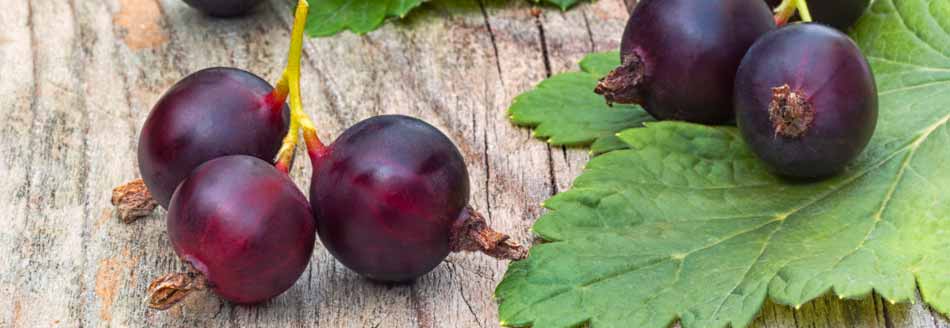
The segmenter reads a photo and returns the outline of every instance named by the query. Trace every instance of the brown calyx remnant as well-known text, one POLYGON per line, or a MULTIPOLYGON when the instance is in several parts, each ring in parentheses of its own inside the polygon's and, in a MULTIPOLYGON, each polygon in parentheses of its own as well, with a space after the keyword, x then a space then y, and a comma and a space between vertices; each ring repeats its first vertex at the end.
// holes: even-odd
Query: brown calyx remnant
POLYGON ((642 102, 643 98, 642 86, 645 76, 644 69, 645 71, 644 63, 640 57, 634 53, 623 58, 623 64, 609 73, 598 82, 594 92, 605 97, 609 106, 614 103, 629 104, 637 104, 642 102))
POLYGON ((151 195, 142 179, 136 179, 113 189, 111 202, 116 208, 119 219, 128 224, 135 221, 140 218, 145 217, 150 215, 158 205, 151 195))
POLYGON ((509 260, 521 260, 527 257, 528 253, 526 249, 516 242, 511 240, 509 236, 493 230, 488 225, 483 216, 470 207, 466 207, 462 212, 461 216, 457 224, 453 228, 452 235, 450 240, 451 250, 454 252, 466 251, 471 252, 481 252, 498 259, 509 260))
POLYGON ((112 205, 116 207, 116 211, 119 215, 119 220, 127 224, 150 215, 158 205, 142 179, 138 179, 127 182, 123 185, 116 187, 112 191, 112 205))
POLYGON ((805 94, 800 91, 792 91, 789 85, 786 84, 780 87, 776 87, 772 89, 773 96, 769 108, 769 117, 773 125, 775 135, 792 138, 802 137, 809 128, 814 120, 815 113, 813 107, 808 101, 805 94))
POLYGON ((198 290, 204 290, 207 286, 206 278, 202 274, 194 272, 189 272, 185 273, 175 273, 167 274, 156 279, 151 282, 148 288, 148 307, 159 310, 167 310, 187 297, 192 292, 198 290))

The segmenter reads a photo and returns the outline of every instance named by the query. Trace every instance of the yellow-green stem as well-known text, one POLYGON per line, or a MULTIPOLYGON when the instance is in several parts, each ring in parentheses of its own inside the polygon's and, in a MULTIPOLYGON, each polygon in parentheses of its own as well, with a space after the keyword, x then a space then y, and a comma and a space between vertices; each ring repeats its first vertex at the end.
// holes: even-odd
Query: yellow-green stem
POLYGON ((783 0, 780 5, 775 8, 775 20, 778 25, 784 25, 797 11, 803 22, 812 22, 812 17, 806 0, 783 0))
POLYGON ((317 137, 315 125, 303 109, 300 86, 301 66, 301 60, 303 48, 304 33, 309 7, 308 0, 299 0, 295 15, 287 66, 280 81, 277 83, 276 90, 289 90, 291 118, 290 127, 279 152, 276 167, 282 171, 288 172, 299 140, 299 134, 303 130, 308 148, 313 152, 315 147, 322 149, 323 145, 317 137))
POLYGON ((806 0, 797 0, 797 8, 800 16, 803 22, 813 22, 812 17, 806 0))

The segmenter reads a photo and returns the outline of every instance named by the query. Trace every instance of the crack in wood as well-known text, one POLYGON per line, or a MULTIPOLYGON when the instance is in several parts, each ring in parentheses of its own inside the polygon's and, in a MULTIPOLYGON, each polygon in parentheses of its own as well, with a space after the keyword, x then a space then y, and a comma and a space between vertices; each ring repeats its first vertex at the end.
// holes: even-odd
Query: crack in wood
MULTIPOLYGON (((886 304, 888 302, 884 302, 882 298, 882 308, 881 312, 884 320, 884 324, 885 328, 894 328, 894 325, 891 318, 888 308, 886 304)), ((879 297, 877 296, 875 295, 875 297, 879 297)))
MULTIPOLYGON (((546 79, 552 76, 551 66, 545 33, 540 11, 538 11, 534 18, 539 40, 541 53, 545 71, 544 71, 546 79)), ((553 153, 553 146, 546 144, 547 159, 548 165, 548 170, 550 189, 549 195, 553 196, 559 193, 555 164, 553 153)))
MULTIPOLYGON (((92 211, 89 192, 89 171, 93 164, 89 156, 89 135, 91 128, 89 107, 85 98, 77 98, 80 116, 80 122, 66 122, 66 124, 79 123, 81 127, 80 131, 82 135, 79 153, 80 157, 81 169, 78 170, 78 184, 76 189, 80 191, 79 200, 83 213, 81 226, 80 241, 80 262, 79 271, 76 277, 79 288, 79 295, 85 295, 88 289, 85 279, 89 254, 90 232, 93 228, 90 219, 92 211)), ((78 27, 77 32, 78 38, 73 39, 75 43, 71 48, 80 50, 74 58, 74 64, 69 68, 78 68, 85 67, 84 62, 88 54, 82 45, 90 33, 88 25, 80 24, 79 17, 74 1, 69 1, 70 12, 75 23, 78 27)), ((84 71, 73 73, 77 76, 75 90, 85 90, 88 74, 84 71)), ((85 307, 87 298, 83 298, 74 309, 76 318, 82 318, 82 311, 85 307)))
POLYGON ((594 39, 593 33, 591 28, 590 23, 586 10, 582 12, 582 16, 584 20, 585 26, 589 40, 590 44, 589 52, 596 52, 596 43, 594 39))
POLYGON ((544 26, 540 14, 534 18, 535 20, 539 35, 540 44, 543 61, 545 69, 545 76, 549 79, 552 75, 552 71, 548 48, 548 44, 546 39, 544 26))
POLYGON ((490 19, 483 0, 479 0, 478 3, 484 20, 484 24, 489 35, 494 54, 495 62, 498 74, 501 81, 502 86, 504 86, 503 72, 501 66, 499 55, 499 51, 496 40, 496 37, 491 24, 490 19))

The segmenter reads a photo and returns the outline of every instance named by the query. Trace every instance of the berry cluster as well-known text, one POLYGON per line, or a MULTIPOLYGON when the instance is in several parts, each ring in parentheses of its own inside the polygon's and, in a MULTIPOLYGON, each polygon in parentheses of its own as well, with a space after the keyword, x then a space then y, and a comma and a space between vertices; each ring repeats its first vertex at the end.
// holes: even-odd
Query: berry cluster
MULTIPOLYGON (((145 188, 120 188, 115 199, 134 199, 138 205, 147 205, 143 196, 129 197, 125 191, 149 192, 155 203, 167 209, 167 233, 176 253, 193 270, 165 275, 153 281, 149 288, 149 306, 166 310, 194 290, 207 288, 229 301, 244 304, 258 303, 283 293, 296 282, 310 261, 317 235, 338 261, 360 274, 376 281, 395 282, 409 281, 432 270, 452 251, 480 251, 500 259, 522 259, 527 252, 505 235, 491 230, 480 215, 468 206, 470 194, 469 178, 464 158, 451 140, 436 128, 416 118, 394 115, 372 117, 351 127, 329 146, 319 140, 314 123, 303 110, 299 85, 303 35, 309 4, 301 0, 297 7, 287 68, 275 88, 252 73, 233 68, 210 68, 188 75, 164 94, 152 110, 140 133, 138 160, 145 188), (313 168, 309 201, 288 175, 300 134, 304 138, 313 168)), ((189 4, 215 15, 232 15, 252 6, 255 1, 188 0, 189 4)))
MULTIPOLYGON (((194 270, 161 276, 149 286, 149 306, 167 309, 196 289, 206 288, 235 303, 250 304, 264 301, 289 290, 309 264, 317 235, 327 250, 345 266, 370 279, 389 282, 409 281, 432 270, 452 251, 480 251, 500 259, 522 259, 527 252, 504 235, 490 229, 480 215, 468 206, 471 188, 464 158, 450 139, 433 126, 413 117, 394 115, 374 116, 350 127, 328 146, 319 139, 314 123, 303 109, 300 86, 303 33, 309 6, 306 0, 300 0, 296 11, 287 67, 275 87, 252 73, 234 68, 210 68, 193 73, 175 84, 155 105, 141 131, 137 155, 143 182, 117 189, 113 202, 133 204, 119 210, 130 215, 145 215, 157 205, 167 209, 167 233, 176 253, 194 270), (301 134, 313 167, 309 200, 288 175, 301 134)), ((841 31, 812 21, 812 12, 817 20, 846 30, 867 7, 868 0, 828 1, 809 10, 805 0, 691 0, 641 0, 629 20, 621 44, 622 65, 601 80, 596 89, 610 103, 637 103, 658 119, 720 124, 735 120, 747 144, 775 173, 798 178, 827 177, 840 171, 863 151, 875 130, 878 106, 875 82, 867 62, 856 45, 841 31), (804 22, 777 28, 797 16, 804 22)), ((212 16, 235 16, 250 10, 260 1, 184 0, 212 16)))
POLYGON ((610 103, 639 104, 657 119, 686 121, 705 124, 722 124, 735 120, 747 144, 775 173, 793 178, 822 178, 838 173, 860 154, 867 145, 876 127, 878 106, 875 80, 866 59, 857 46, 847 35, 823 23, 842 29, 848 29, 868 6, 868 0, 821 1, 810 11, 805 0, 768 1, 775 7, 773 15, 768 4, 760 0, 641 0, 628 21, 621 43, 621 65, 602 79, 595 90, 610 103), (785 24, 797 14, 804 23, 785 24), (811 22, 813 13, 818 23, 811 22))

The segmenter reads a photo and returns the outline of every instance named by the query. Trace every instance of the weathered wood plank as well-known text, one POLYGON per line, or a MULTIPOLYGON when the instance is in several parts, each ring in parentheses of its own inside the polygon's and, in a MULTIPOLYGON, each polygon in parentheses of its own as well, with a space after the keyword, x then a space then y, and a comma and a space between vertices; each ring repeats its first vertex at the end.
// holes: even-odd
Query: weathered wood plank
POLYGON ((34 71, 30 11, 28 3, 20 1, 7 6, 0 13, 0 78, 0 123, 0 138, 5 141, 0 144, 0 212, 5 217, 0 224, 0 293, 9 296, 0 298, 0 324, 5 325, 23 324, 27 314, 23 303, 25 297, 16 297, 23 294, 18 287, 23 284, 17 272, 27 269, 27 256, 18 250, 24 241, 22 235, 33 235, 27 232, 28 204, 31 197, 30 175, 30 140, 33 117, 32 100, 36 93, 34 71))
POLYGON ((4 121, 5 131, 14 131, 3 140, 15 146, 2 156, 20 161, 11 172, 17 175, 2 178, 20 182, 10 213, 15 213, 2 229, 12 240, 12 248, 4 252, 6 256, 13 256, 3 270, 12 285, 13 321, 25 326, 48 325, 59 322, 78 322, 82 303, 80 297, 86 289, 81 277, 88 268, 84 260, 84 232, 90 207, 85 204, 89 177, 86 167, 89 163, 86 132, 89 128, 85 105, 75 90, 80 90, 83 82, 79 73, 79 34, 72 6, 50 2, 21 2, 12 5, 14 17, 8 17, 15 23, 26 22, 26 32, 18 26, 11 26, 16 38, 27 37, 31 48, 30 53, 19 52, 13 61, 5 60, 3 65, 26 65, 30 71, 16 72, 19 68, 9 69, 14 75, 4 75, 3 83, 31 88, 29 93, 7 108, 19 110, 4 121), (31 59, 18 56, 31 55, 31 59))
MULTIPOLYGON (((318 244, 310 268, 289 292, 257 307, 234 306, 211 295, 197 295, 178 308, 164 313, 146 310, 142 304, 148 282, 162 273, 184 269, 170 247, 164 230, 163 211, 130 225, 119 224, 111 214, 110 188, 137 175, 135 152, 138 131, 152 104, 171 84, 192 71, 211 66, 237 66, 274 80, 285 61, 292 1, 272 0, 247 19, 211 20, 186 7, 180 0, 111 0, 67 1, 18 0, 6 2, 0 17, 0 115, 0 209, 7 219, 0 221, 0 292, 10 296, 0 298, 0 327, 73 326, 188 326, 497 327, 497 310, 491 296, 507 265, 477 254, 454 254, 433 272, 411 285, 382 285, 369 282, 343 268, 318 244)), ((551 147, 508 123, 506 111, 511 99, 553 73, 576 69, 576 62, 587 52, 614 49, 626 18, 623 0, 602 0, 564 13, 546 8, 534 17, 533 6, 521 1, 436 1, 399 22, 365 36, 348 35, 307 41, 303 84, 306 105, 327 141, 353 123, 373 115, 395 113, 419 116, 443 130, 458 144, 470 166, 473 203, 498 230, 510 233, 520 242, 531 242, 530 225, 541 213, 538 204, 557 191, 566 190, 589 158, 585 150, 551 147)), ((769 303, 756 323, 756 327, 948 327, 947 321, 921 305, 891 305, 875 297, 855 302, 826 297, 795 310, 769 303)), ((292 174, 303 189, 308 186, 310 168, 302 155, 292 174)))

